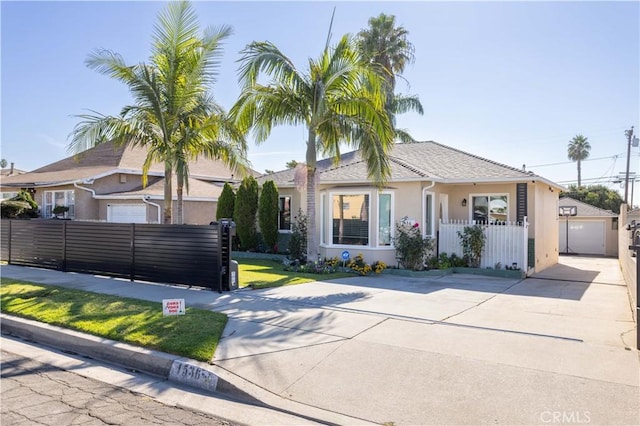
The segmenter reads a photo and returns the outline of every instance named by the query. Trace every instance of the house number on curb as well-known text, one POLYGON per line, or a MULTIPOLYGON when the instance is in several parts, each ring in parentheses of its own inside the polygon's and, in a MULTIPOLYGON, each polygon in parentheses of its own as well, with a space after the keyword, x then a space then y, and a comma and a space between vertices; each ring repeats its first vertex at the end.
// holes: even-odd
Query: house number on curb
POLYGON ((180 383, 191 385, 203 389, 215 391, 218 383, 218 377, 213 373, 195 365, 189 364, 177 360, 173 361, 169 375, 169 378, 180 383))

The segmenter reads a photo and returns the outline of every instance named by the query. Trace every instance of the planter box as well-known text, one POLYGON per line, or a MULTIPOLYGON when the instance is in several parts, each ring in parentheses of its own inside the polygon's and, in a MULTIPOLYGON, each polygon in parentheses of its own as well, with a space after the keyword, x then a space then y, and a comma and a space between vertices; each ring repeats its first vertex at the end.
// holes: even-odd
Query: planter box
POLYGON ((526 277, 524 271, 486 269, 463 267, 452 267, 454 268, 442 269, 435 269, 424 271, 414 271, 403 269, 386 269, 381 273, 385 274, 419 278, 420 277, 440 277, 455 274, 468 274, 504 278, 521 279, 526 277))
POLYGON ((231 254, 232 259, 265 259, 274 260, 282 262, 287 256, 282 254, 268 253, 252 252, 236 251, 232 251, 232 256, 231 254))

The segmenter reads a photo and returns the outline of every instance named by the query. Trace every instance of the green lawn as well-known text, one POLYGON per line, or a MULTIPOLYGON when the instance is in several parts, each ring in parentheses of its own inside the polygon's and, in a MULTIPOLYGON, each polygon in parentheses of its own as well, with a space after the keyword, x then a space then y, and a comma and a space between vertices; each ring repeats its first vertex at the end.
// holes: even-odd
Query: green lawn
MULTIPOLYGON (((187 307, 185 316, 163 316, 161 303, 120 297, 33 283, 7 278, 0 278, 0 308, 1 312, 79 331, 106 338, 207 362, 211 360, 227 321, 227 315, 211 311, 187 307)), ((355 276, 350 273, 315 274, 285 271, 282 263, 274 260, 258 259, 240 259, 239 276, 241 287, 251 286, 256 289, 321 281, 355 276)))
POLYGON ((249 286, 255 289, 300 284, 315 281, 323 281, 340 278, 353 277, 353 273, 346 273, 316 274, 285 271, 284 266, 280 261, 267 259, 250 259, 245 258, 238 259, 239 265, 239 283, 240 287, 245 287, 249 286))
POLYGON ((198 360, 207 362, 211 360, 227 320, 226 314, 188 307, 184 316, 163 316, 161 303, 137 300, 51 286, 45 286, 7 278, 0 278, 0 306, 2 312, 103 337, 198 360))

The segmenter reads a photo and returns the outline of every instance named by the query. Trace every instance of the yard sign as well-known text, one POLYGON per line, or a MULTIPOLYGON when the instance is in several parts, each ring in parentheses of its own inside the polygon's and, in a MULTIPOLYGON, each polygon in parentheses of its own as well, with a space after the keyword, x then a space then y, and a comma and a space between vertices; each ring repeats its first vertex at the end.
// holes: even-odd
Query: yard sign
POLYGON ((184 299, 163 299, 162 303, 163 307, 163 316, 174 315, 185 315, 185 303, 184 299))

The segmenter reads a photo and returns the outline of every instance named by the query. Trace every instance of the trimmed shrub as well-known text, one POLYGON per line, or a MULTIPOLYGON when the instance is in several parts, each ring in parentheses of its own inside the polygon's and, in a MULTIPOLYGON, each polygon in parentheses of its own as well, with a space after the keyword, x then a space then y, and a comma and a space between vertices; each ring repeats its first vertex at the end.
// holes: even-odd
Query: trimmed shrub
POLYGON ((236 196, 231 185, 229 183, 225 183, 221 194, 218 200, 216 214, 216 221, 224 218, 234 218, 234 209, 236 196))
POLYGON ((278 201, 278 191, 276 185, 272 180, 268 180, 264 184, 260 195, 258 217, 260 230, 268 252, 275 252, 278 238, 278 214, 279 210, 278 201))
POLYGON ((239 238, 241 250, 255 250, 257 245, 256 228, 256 217, 258 205, 258 198, 259 188, 256 179, 251 176, 244 178, 237 192, 235 201, 233 218, 236 224, 236 233, 239 238))

